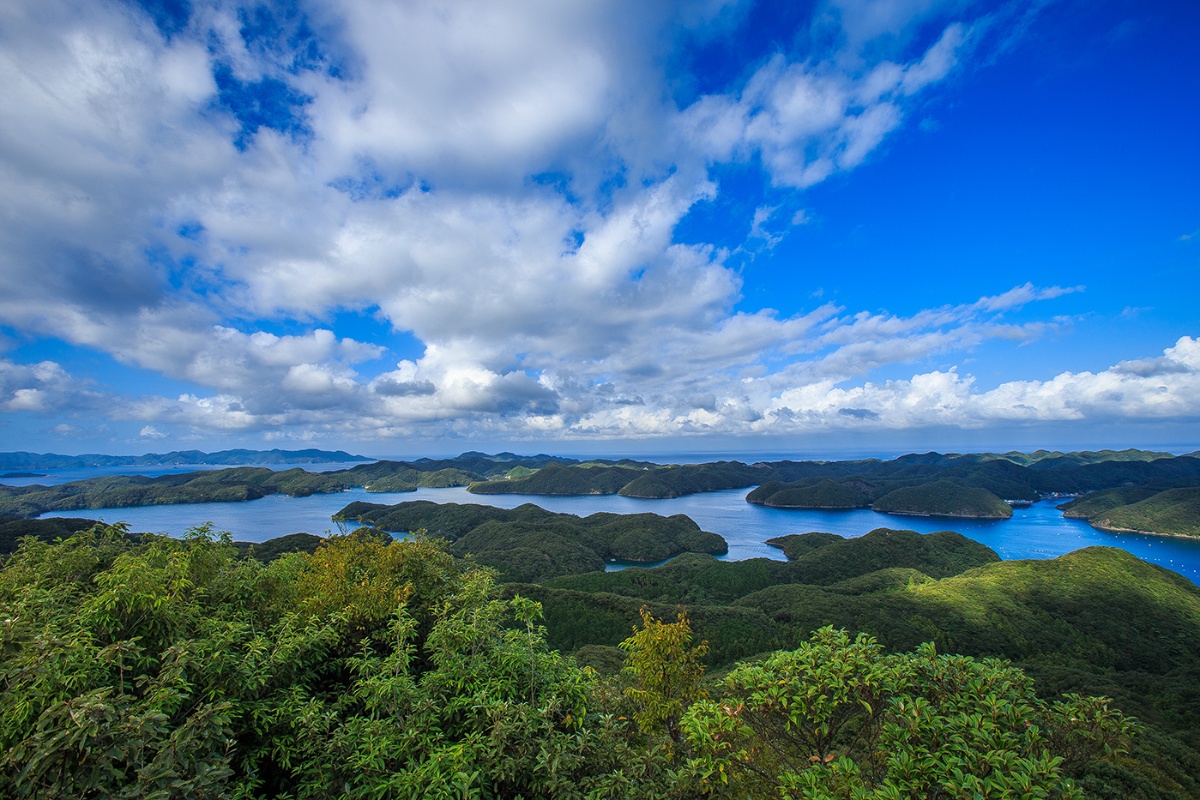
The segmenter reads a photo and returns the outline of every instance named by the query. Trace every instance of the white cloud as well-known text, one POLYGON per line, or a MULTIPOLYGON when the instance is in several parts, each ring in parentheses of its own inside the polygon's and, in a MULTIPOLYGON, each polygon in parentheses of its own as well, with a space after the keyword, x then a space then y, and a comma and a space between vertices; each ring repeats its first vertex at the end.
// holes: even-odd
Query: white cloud
POLYGON ((87 381, 80 380, 70 375, 56 362, 45 361, 29 365, 19 364, 6 359, 0 359, 0 410, 12 412, 69 413, 98 409, 102 405, 103 395, 87 381))
MULTIPOLYGON (((30 336, 55 337, 195 386, 177 398, 122 398, 70 378, 58 367, 0 362, 0 403, 6 411, 43 413, 100 406, 152 436, 161 428, 379 437, 481 431, 534 436, 765 430, 787 418, 833 424, 911 425, 969 405, 970 379, 942 372, 887 386, 863 383, 873 370, 1002 338, 1026 342, 1055 323, 1005 321, 1000 314, 1073 290, 1025 285, 998 296, 903 317, 824 306, 787 317, 767 308, 740 311, 741 277, 718 247, 676 242, 676 228, 690 210, 721 195, 709 168, 729 161, 760 162, 776 187, 806 187, 863 163, 903 122, 916 97, 950 76, 972 45, 972 24, 946 21, 962 4, 904 0, 870 4, 847 0, 822 6, 821 20, 840 26, 835 50, 768 57, 741 82, 677 105, 663 67, 681 25, 705 29, 726 5, 625 2, 525 3, 313 2, 304 6, 325 50, 316 69, 293 69, 287 52, 245 46, 235 3, 196 2, 187 28, 166 40, 137 10, 117 3, 25 0, 0 9, 0 203, 11 212, 0 225, 0 321, 30 336), (242 81, 272 80, 309 100, 298 112, 303 131, 244 130, 219 102, 216 63, 242 81), (334 330, 340 311, 368 311, 423 344, 425 353, 407 359, 334 330), (946 395, 944 403, 916 402, 916 392, 946 395), (382 358, 397 365, 377 375, 382 358)), ((782 240, 788 205, 762 205, 749 221, 748 236, 771 248, 782 240)), ((1033 401, 1044 387, 1010 388, 1033 401)), ((810 221, 804 210, 789 213, 792 227, 810 221)))

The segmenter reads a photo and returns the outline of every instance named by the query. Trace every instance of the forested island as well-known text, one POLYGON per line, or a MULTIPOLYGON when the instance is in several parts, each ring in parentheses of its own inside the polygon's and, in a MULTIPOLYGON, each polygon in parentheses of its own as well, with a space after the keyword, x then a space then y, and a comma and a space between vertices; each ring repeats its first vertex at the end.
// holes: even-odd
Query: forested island
POLYGON ((559 461, 555 456, 522 457, 503 454, 496 456, 468 453, 453 459, 421 459, 411 462, 382 461, 363 464, 351 468, 312 473, 299 467, 278 471, 263 467, 235 467, 150 477, 139 475, 111 475, 54 485, 0 486, 0 514, 15 517, 34 517, 47 511, 65 511, 94 508, 191 503, 248 501, 274 494, 302 497, 317 493, 333 493, 356 487, 378 492, 407 492, 422 487, 464 486, 515 470, 536 470, 559 461))
POLYGON ((646 564, 665 560, 686 552, 719 555, 729 550, 723 537, 703 530, 686 515, 628 514, 598 513, 584 517, 547 511, 528 503, 511 510, 488 506, 416 501, 387 506, 360 502, 351 503, 335 515, 335 519, 365 523, 385 532, 404 534, 421 530, 450 542, 449 552, 458 556, 472 555, 477 562, 494 568, 503 581, 528 581, 603 570, 607 560, 646 564))
MULTIPOLYGON (((345 511, 402 530, 421 523, 439 531, 397 540, 374 526, 321 539, 304 535, 242 546, 202 526, 179 540, 91 523, 79 533, 26 536, 1 568, 0 795, 51 797, 561 797, 565 798, 992 797, 1193 798, 1200 795, 1200 587, 1116 549, 1091 548, 1052 560, 1001 562, 990 549, 950 531, 926 535, 882 528, 854 540, 815 532, 776 539, 790 560, 726 562, 689 552, 660 567, 578 573, 576 549, 551 546, 547 560, 563 564, 532 579, 481 564, 482 529, 515 541, 551 531, 565 544, 616 542, 624 532, 660 527, 705 540, 693 525, 651 515, 573 517, 534 510, 406 503, 395 506, 355 505, 345 511)), ((24 525, 71 525, 63 520, 32 520, 24 525)))
POLYGON ((746 502, 782 509, 873 509, 882 513, 979 519, 1007 519, 1012 507, 1050 497, 1089 495, 1063 508, 1068 515, 1083 518, 1100 529, 1180 536, 1200 536, 1195 520, 1200 501, 1200 457, 1133 450, 1070 453, 911 454, 888 460, 739 462, 723 461, 686 465, 663 465, 627 459, 581 461, 560 456, 466 453, 454 458, 374 462, 326 472, 248 466, 159 476, 114 475, 49 486, 0 486, 0 517, 31 518, 48 511, 184 503, 248 501, 274 494, 304 496, 362 487, 371 492, 410 492, 422 487, 466 487, 471 493, 546 496, 616 495, 648 499, 675 497, 702 492, 751 487, 746 502))
POLYGON ((1082 518, 1099 529, 1117 532, 1151 533, 1189 537, 1200 537, 1200 487, 1192 486, 1159 490, 1158 486, 1136 485, 1097 492, 1062 505, 1064 516, 1082 518))

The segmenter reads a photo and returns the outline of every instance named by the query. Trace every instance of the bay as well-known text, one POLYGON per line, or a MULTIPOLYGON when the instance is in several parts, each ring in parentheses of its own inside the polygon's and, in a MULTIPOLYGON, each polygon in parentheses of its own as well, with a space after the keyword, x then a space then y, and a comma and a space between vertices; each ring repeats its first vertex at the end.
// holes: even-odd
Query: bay
POLYGON ((728 561, 759 557, 783 560, 782 551, 764 543, 768 539, 793 533, 824 531, 855 538, 879 527, 910 529, 925 533, 950 529, 993 548, 1002 559, 1045 559, 1093 545, 1115 546, 1200 583, 1200 540, 1100 532, 1081 520, 1064 519, 1054 505, 1062 501, 1044 500, 1026 508, 1016 508, 1010 521, 984 521, 889 515, 867 510, 839 511, 810 511, 777 509, 745 503, 747 488, 690 495, 674 499, 648 500, 615 496, 554 497, 513 495, 472 495, 465 488, 423 489, 405 493, 369 493, 362 489, 298 498, 275 495, 247 502, 190 504, 53 512, 43 516, 78 517, 129 523, 133 530, 181 535, 190 527, 211 521, 215 529, 229 531, 236 540, 257 542, 300 531, 321 535, 339 530, 331 516, 355 500, 385 504, 417 500, 478 504, 509 508, 530 502, 552 511, 585 516, 595 512, 687 514, 705 530, 723 535, 729 545, 728 561))

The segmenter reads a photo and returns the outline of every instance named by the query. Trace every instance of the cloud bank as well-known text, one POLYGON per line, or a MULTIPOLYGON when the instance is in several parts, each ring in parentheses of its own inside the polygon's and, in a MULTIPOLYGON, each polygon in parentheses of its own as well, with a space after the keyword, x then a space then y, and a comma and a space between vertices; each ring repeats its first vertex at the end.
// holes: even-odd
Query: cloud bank
MULTIPOLYGON (((755 168, 775 190, 795 193, 864 164, 928 94, 952 79, 986 39, 988 21, 962 2, 823 3, 804 32, 815 45, 766 51, 733 80, 710 86, 698 72, 682 84, 670 66, 744 21, 747 3, 307 1, 281 5, 200 0, 176 17, 129 3, 16 0, 0 10, 0 198, 0 321, 17 339, 62 342, 189 385, 189 392, 168 397, 72 377, 62 363, 0 361, 0 410, 71 417, 70 432, 98 419, 129 424, 144 438, 212 432, 375 441, 401 437, 604 438, 955 425, 1127 415, 1153 417, 1195 415, 1196 342, 1183 338, 1160 358, 982 390, 956 368, 878 383, 874 372, 970 350, 990 341, 1025 342, 1070 323, 1050 316, 1034 321, 1012 314, 1076 289, 1025 284, 1000 294, 904 315, 823 305, 797 315, 741 308, 742 277, 726 248, 676 237, 690 211, 721 196, 720 166, 755 168), (337 329, 344 313, 359 313, 420 344, 422 353, 402 355, 337 329)), ((747 223, 748 238, 773 241, 763 227, 775 209, 759 209, 747 223)))

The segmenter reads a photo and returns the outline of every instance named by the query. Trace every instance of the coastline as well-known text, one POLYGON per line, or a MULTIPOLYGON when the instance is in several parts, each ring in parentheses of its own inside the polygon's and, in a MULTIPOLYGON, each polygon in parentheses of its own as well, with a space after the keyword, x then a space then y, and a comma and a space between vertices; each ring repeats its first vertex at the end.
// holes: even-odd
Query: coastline
POLYGON ((907 516, 933 518, 964 519, 990 521, 1004 521, 1012 518, 1010 516, 979 515, 963 514, 941 513, 909 511, 880 511, 872 508, 871 510, 883 514, 901 516, 907 516))
POLYGON ((1089 525, 1098 530, 1108 533, 1118 534, 1128 533, 1159 537, 1166 538, 1170 538, 1193 541, 1200 541, 1200 535, 1195 535, 1175 533, 1158 532, 1108 526, 1095 522, 1089 521, 1089 525))

